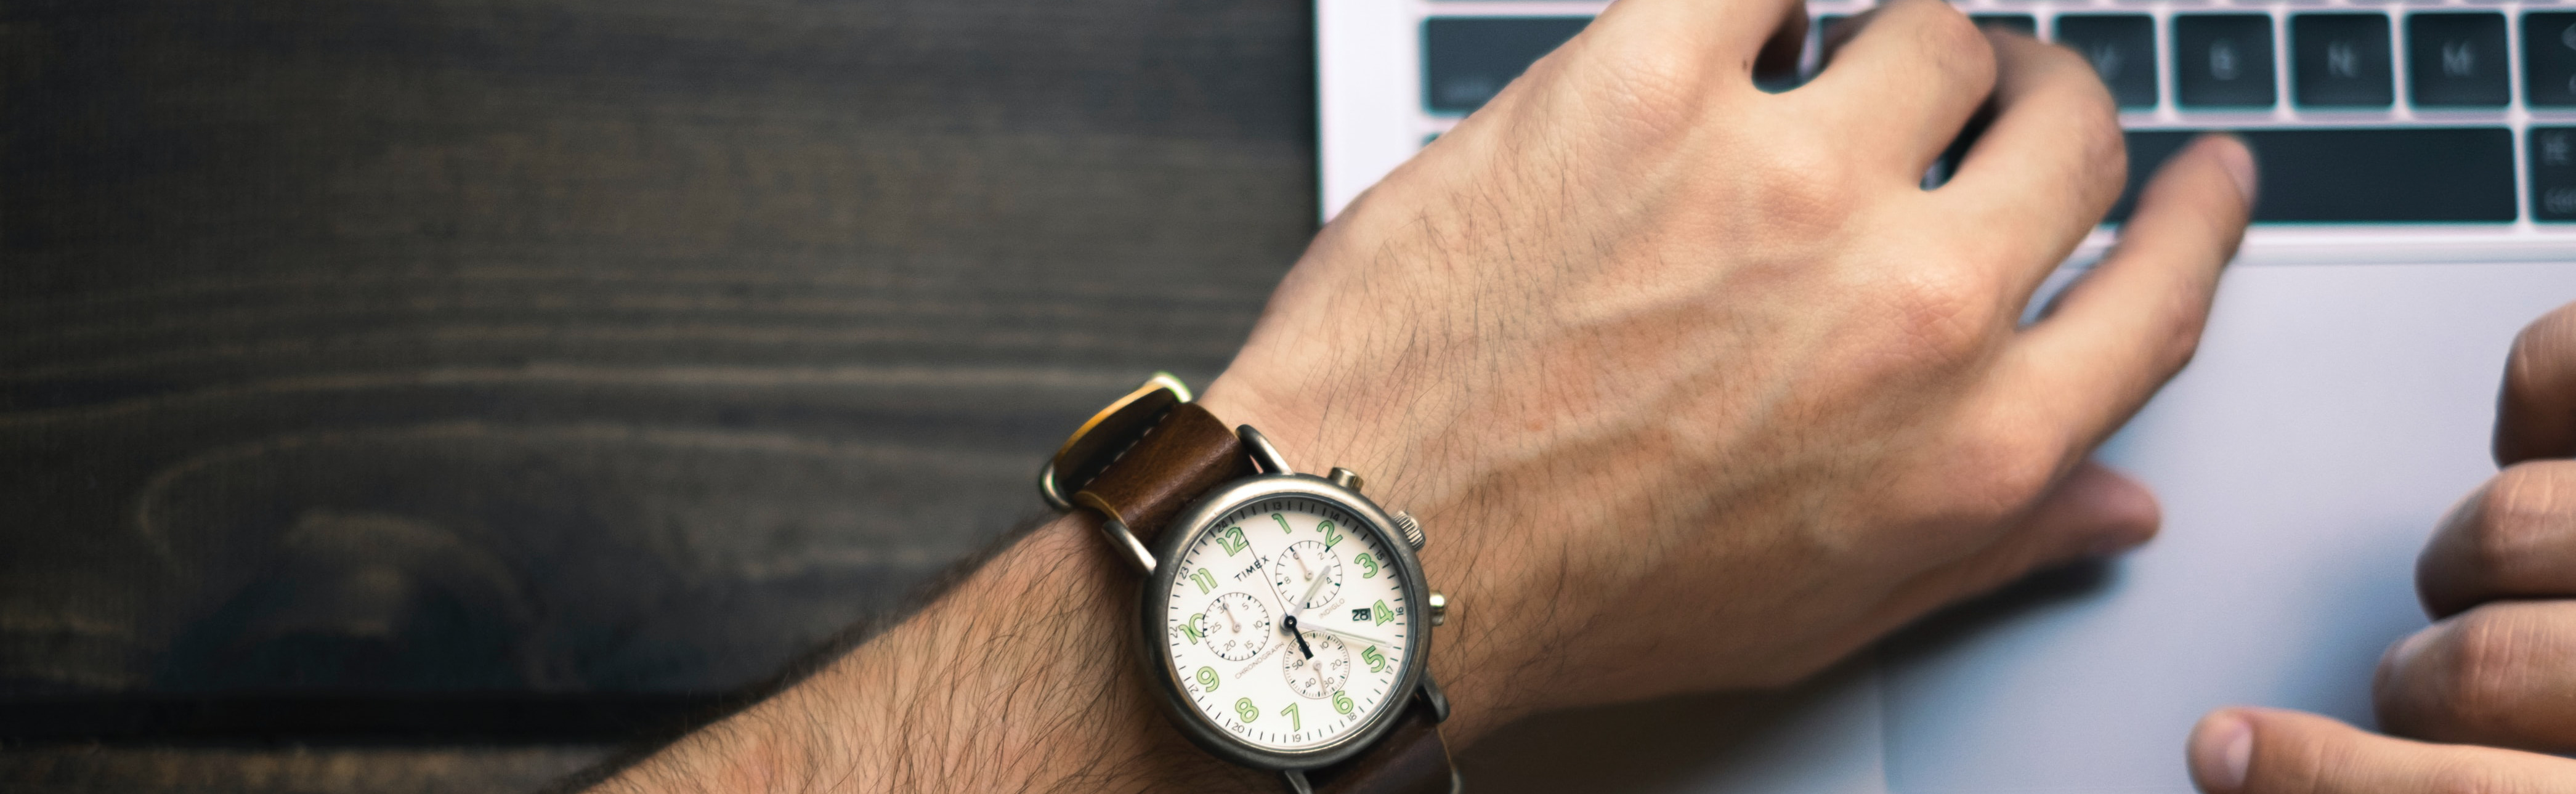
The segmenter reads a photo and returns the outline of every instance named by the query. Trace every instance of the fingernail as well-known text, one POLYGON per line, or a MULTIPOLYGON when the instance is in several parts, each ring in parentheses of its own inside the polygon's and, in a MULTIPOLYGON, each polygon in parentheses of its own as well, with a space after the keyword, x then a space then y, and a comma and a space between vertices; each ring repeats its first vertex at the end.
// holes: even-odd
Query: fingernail
POLYGON ((2236 714, 2223 712, 2205 719, 2190 741, 2192 769, 2202 788, 2215 794, 2230 794, 2242 787, 2247 776, 2254 739, 2250 722, 2236 714))
POLYGON ((2232 145, 2217 143, 2215 155, 2234 182, 2247 206, 2251 207, 2255 200, 2258 186, 2256 165, 2249 148, 2242 139, 2231 136, 2225 136, 2232 145))

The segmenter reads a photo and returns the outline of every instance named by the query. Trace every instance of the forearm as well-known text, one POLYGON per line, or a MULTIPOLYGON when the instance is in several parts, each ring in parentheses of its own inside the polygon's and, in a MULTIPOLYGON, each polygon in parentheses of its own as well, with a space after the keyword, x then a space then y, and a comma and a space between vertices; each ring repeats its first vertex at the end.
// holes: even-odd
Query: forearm
POLYGON ((601 785, 601 792, 1010 791, 1273 791, 1276 784, 1195 750, 1168 724, 1136 670, 1131 607, 1137 581, 1104 552, 1086 516, 1054 520, 1004 551, 938 602, 781 694, 690 736, 601 785))

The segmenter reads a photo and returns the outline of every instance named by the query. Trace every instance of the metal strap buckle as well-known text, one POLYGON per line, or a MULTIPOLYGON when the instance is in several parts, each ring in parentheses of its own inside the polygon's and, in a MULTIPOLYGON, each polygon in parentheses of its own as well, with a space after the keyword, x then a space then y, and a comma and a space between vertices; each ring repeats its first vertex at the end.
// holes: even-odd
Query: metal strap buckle
POLYGON ((1185 384, 1169 373, 1157 372, 1138 388, 1101 409, 1075 431, 1044 466, 1038 476, 1038 489, 1043 499, 1058 512, 1069 512, 1075 507, 1070 498, 1128 450, 1172 408, 1195 399, 1185 384))

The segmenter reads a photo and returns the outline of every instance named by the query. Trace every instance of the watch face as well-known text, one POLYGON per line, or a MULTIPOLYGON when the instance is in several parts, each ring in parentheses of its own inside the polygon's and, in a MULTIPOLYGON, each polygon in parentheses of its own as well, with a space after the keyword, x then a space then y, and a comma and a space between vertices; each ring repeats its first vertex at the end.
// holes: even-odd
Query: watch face
POLYGON ((1383 537, 1342 505, 1323 498, 1298 495, 1260 499, 1225 512, 1178 554, 1165 609, 1165 649, 1189 707, 1238 741, 1274 751, 1298 751, 1330 745, 1367 725, 1379 712, 1402 703, 1397 687, 1415 642, 1406 590, 1383 537))

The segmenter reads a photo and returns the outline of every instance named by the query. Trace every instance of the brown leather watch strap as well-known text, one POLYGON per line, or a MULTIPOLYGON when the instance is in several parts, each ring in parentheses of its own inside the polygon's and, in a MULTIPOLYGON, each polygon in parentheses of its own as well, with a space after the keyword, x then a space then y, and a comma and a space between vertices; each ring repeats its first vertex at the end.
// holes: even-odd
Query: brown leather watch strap
MULTIPOLYGON (((1257 473, 1237 433, 1201 406, 1184 402, 1175 406, 1069 499, 1073 504, 1094 509, 1119 522, 1149 548, 1179 511, 1221 484, 1257 473)), ((1314 791, 1324 794, 1447 794, 1452 791, 1453 769, 1433 705, 1418 698, 1407 701, 1397 723, 1366 751, 1339 764, 1305 772, 1314 791)))
POLYGON ((1218 485, 1256 473, 1236 433, 1208 411, 1192 402, 1178 405, 1122 455, 1072 497, 1072 503, 1094 509, 1124 524, 1136 537, 1150 547, 1167 522, 1184 507, 1218 485))
POLYGON ((1317 794, 1449 794, 1453 791, 1454 769, 1431 706, 1417 699, 1410 702, 1397 723, 1364 753, 1336 765, 1308 771, 1306 777, 1317 794))

